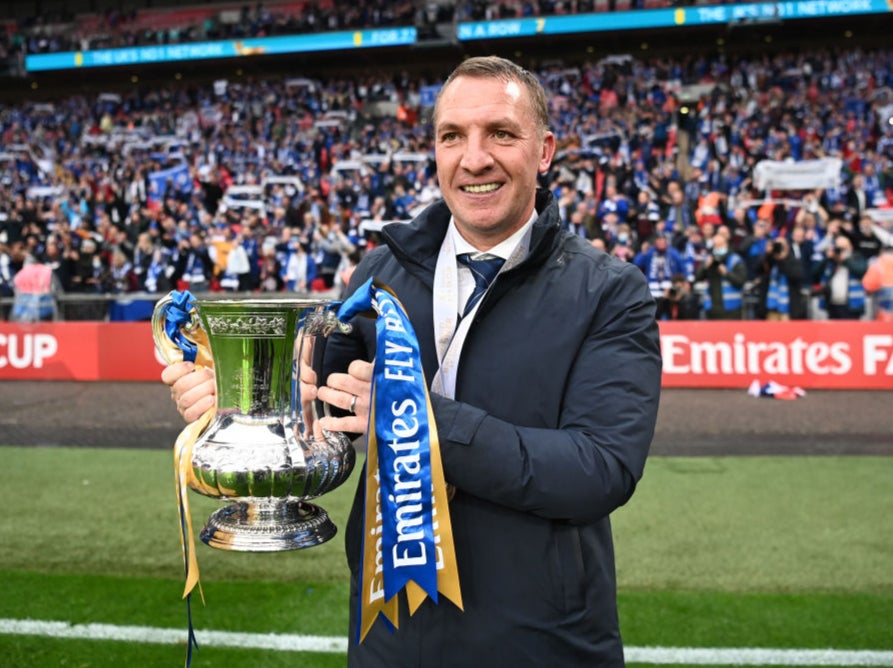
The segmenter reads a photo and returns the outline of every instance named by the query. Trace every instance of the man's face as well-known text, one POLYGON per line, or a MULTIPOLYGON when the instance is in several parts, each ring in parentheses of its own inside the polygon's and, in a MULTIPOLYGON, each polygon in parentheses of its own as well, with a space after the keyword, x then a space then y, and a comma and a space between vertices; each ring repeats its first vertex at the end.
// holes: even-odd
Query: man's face
POLYGON ((437 174, 444 199, 455 219, 458 230, 466 240, 480 250, 488 250, 522 227, 533 211, 537 173, 547 170, 555 151, 555 136, 548 132, 540 136, 527 93, 521 83, 459 76, 444 90, 439 103, 435 134, 437 174))

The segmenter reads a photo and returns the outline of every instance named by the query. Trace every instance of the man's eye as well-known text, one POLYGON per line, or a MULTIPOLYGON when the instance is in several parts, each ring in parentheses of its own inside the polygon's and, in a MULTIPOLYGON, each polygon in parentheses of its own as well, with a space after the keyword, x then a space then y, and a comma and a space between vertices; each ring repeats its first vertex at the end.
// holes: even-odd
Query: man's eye
POLYGON ((497 130, 494 134, 495 138, 499 139, 500 140, 504 140, 510 138, 510 133, 504 130, 497 130))
POLYGON ((457 138, 457 134, 454 132, 447 132, 449 133, 444 133, 441 137, 441 141, 448 142, 456 141, 454 140, 457 138))

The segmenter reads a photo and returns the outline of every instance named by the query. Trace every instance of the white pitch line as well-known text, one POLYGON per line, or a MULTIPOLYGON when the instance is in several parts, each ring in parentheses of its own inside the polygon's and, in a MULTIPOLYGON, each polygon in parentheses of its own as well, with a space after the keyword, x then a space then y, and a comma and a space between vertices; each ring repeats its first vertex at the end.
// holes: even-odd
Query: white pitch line
MULTIPOLYGON (((879 650, 789 649, 771 648, 694 648, 672 647, 626 647, 625 660, 630 663, 665 665, 683 664, 694 665, 823 666, 878 666, 893 667, 893 651, 879 650)), ((104 624, 78 624, 56 621, 0 619, 0 635, 24 635, 59 638, 138 642, 154 644, 186 644, 186 633, 185 629, 170 629, 139 626, 123 626, 104 624)), ((293 634, 267 634, 196 630, 198 644, 211 646, 296 652, 310 652, 343 654, 347 653, 347 639, 342 637, 317 636, 293 634)))
POLYGON ((694 648, 672 647, 626 647, 625 652, 626 662, 633 663, 671 665, 676 664, 699 665, 747 665, 770 666, 893 666, 893 651, 875 650, 795 649, 767 648, 694 648))
MULTIPOLYGON (((59 638, 124 641, 154 644, 185 644, 188 638, 185 629, 170 629, 141 626, 123 626, 104 624, 72 624, 67 622, 32 620, 0 619, 0 634, 25 635, 59 638)), ((347 654, 347 638, 288 634, 268 634, 197 630, 196 635, 199 645, 253 649, 268 649, 282 651, 335 653, 347 654)))

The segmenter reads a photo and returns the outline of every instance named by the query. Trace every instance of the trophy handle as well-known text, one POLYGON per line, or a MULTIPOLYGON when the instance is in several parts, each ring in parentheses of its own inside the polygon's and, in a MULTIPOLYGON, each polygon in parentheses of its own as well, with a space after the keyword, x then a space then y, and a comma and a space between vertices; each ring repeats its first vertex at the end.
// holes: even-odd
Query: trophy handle
MULTIPOLYGON (((353 326, 347 322, 343 322, 337 317, 337 313, 334 307, 338 304, 332 304, 319 315, 319 320, 316 325, 320 336, 326 338, 336 330, 342 334, 348 334, 352 332, 353 326)), ((331 406, 325 402, 321 402, 324 417, 331 417, 331 406)))
POLYGON ((306 392, 322 380, 318 376, 322 369, 325 345, 323 340, 336 330, 344 334, 351 333, 353 326, 339 320, 335 310, 336 303, 310 311, 301 316, 298 326, 298 339, 296 343, 295 368, 292 398, 292 419, 295 423, 299 434, 311 441, 329 441, 336 437, 324 430, 317 430, 317 421, 320 416, 330 417, 332 413, 330 405, 317 398, 315 391, 306 392))
POLYGON ((201 324, 193 304, 195 299, 189 292, 171 291, 157 302, 154 308, 151 321, 152 332, 156 350, 167 364, 183 361, 195 361, 199 347, 203 342, 196 336, 201 330, 201 324))

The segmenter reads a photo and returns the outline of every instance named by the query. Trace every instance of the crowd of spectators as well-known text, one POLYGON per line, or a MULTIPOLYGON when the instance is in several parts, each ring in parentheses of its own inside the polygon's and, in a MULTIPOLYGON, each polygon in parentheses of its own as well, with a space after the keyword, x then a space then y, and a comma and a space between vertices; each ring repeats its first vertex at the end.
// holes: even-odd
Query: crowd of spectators
MULTIPOLYGON (((52 103, 0 107, 0 294, 12 295, 15 274, 30 262, 51 267, 61 291, 88 293, 164 292, 174 286, 193 290, 338 292, 361 255, 377 242, 376 228, 386 221, 404 220, 438 196, 427 108, 421 107, 421 90, 428 82, 401 73, 391 78, 225 82, 142 93, 69 97, 52 103), (237 187, 264 191, 257 202, 232 196, 237 187), (370 101, 390 101, 396 113, 370 114, 370 101)), ((618 59, 544 67, 537 72, 548 89, 559 152, 540 185, 554 192, 568 227, 607 252, 638 265, 649 278, 662 318, 815 318, 809 305, 815 295, 829 317, 861 317, 867 301, 856 285, 885 245, 886 208, 893 202, 893 52, 825 49, 795 55, 783 53, 752 58, 618 59), (824 158, 841 159, 839 188, 762 192, 754 186, 754 168, 762 160, 802 161, 824 158)))
MULTIPOLYGON (((447 37, 437 32, 437 26, 449 26, 457 22, 548 16, 675 6, 693 2, 676 0, 485 0, 448 1, 337 0, 277 0, 249 4, 221 3, 170 8, 120 11, 116 9, 80 14, 64 11, 23 18, 8 26, 8 31, 0 31, 0 58, 22 56, 29 54, 229 39, 239 39, 346 30, 411 26, 418 28, 420 39, 447 37)), ((729 0, 714 0, 705 4, 724 4, 729 0)))
POLYGON ((20 21, 8 39, 8 51, 12 53, 44 53, 229 39, 239 39, 369 28, 383 28, 397 26, 428 25, 433 21, 450 18, 445 13, 452 14, 448 7, 439 8, 430 13, 416 7, 412 1, 394 2, 383 0, 358 0, 354 2, 299 2, 259 3, 250 5, 228 4, 206 5, 190 9, 107 11, 100 14, 76 15, 68 14, 48 17, 31 17, 20 21))

